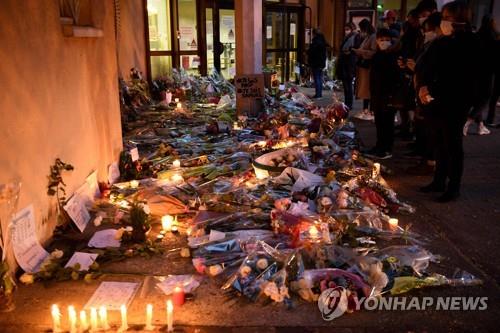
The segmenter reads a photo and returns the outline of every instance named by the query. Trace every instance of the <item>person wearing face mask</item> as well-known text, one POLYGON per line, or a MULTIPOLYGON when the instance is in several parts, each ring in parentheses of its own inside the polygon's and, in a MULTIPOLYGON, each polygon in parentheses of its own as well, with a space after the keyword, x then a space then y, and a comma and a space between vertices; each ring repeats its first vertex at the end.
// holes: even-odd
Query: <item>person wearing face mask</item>
POLYGON ((344 26, 345 36, 341 46, 337 64, 336 73, 338 79, 342 81, 344 90, 344 101, 347 107, 351 110, 353 105, 353 97, 354 92, 353 81, 355 76, 356 66, 356 54, 351 50, 359 45, 358 36, 356 32, 354 23, 350 22, 344 26))
POLYGON ((425 57, 426 61, 419 79, 419 90, 418 94, 420 102, 430 109, 428 115, 435 139, 436 149, 436 168, 432 183, 420 189, 423 192, 444 192, 437 200, 443 202, 455 201, 460 195, 464 158, 462 131, 469 111, 477 101, 478 77, 480 58, 480 45, 470 26, 470 12, 466 4, 460 1, 452 1, 443 6, 440 26, 443 36, 433 41, 427 50, 425 57))
POLYGON ((486 135, 490 134, 490 130, 485 125, 483 121, 483 113, 488 109, 493 90, 494 78, 494 70, 495 62, 500 61, 497 57, 495 60, 495 50, 497 35, 492 24, 493 18, 491 15, 485 15, 482 20, 482 24, 477 34, 481 44, 481 48, 482 60, 480 64, 481 66, 480 86, 479 91, 484 93, 479 98, 478 102, 471 111, 463 130, 463 135, 467 136, 470 126, 475 122, 478 126, 478 135, 486 135))
POLYGON ((326 64, 327 50, 327 43, 323 35, 317 27, 313 31, 313 36, 312 41, 308 50, 308 64, 311 68, 313 74, 315 89, 315 94, 312 98, 322 98, 323 80, 323 70, 326 64))
POLYGON ((397 54, 392 45, 392 33, 387 29, 383 28, 378 31, 376 36, 377 46, 377 50, 372 59, 370 75, 370 91, 372 107, 374 112, 375 120, 377 141, 375 147, 366 152, 367 156, 379 159, 387 159, 392 157, 392 152, 394 137, 394 123, 395 109, 391 106, 392 98, 395 94, 400 84, 401 77, 399 68, 397 64, 397 54))
POLYGON ((368 19, 362 19, 359 24, 360 32, 359 34, 361 42, 359 48, 353 48, 352 51, 354 51, 357 57, 356 68, 355 93, 357 99, 363 99, 363 110, 354 116, 354 117, 365 120, 374 120, 373 113, 369 110, 370 104, 370 72, 371 60, 377 49, 376 37, 375 30, 371 23, 368 19))
POLYGON ((419 22, 422 27, 425 20, 432 14, 437 12, 437 2, 434 0, 423 0, 418 3, 416 8, 415 9, 417 12, 419 16, 419 22))

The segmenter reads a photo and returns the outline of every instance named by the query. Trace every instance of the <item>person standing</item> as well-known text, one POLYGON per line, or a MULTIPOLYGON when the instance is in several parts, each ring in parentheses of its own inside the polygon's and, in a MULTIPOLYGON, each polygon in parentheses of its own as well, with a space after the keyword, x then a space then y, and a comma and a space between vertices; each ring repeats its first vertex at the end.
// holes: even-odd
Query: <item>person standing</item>
POLYGON ((397 89, 401 89, 401 76, 400 69, 397 63, 398 56, 392 44, 392 34, 390 30, 383 28, 376 33, 377 51, 372 58, 370 76, 370 91, 372 107, 374 113, 377 136, 376 146, 367 153, 368 156, 379 159, 384 159, 391 158, 394 139, 394 119, 396 110, 394 106, 394 98, 397 93, 397 89))
POLYGON ((447 202, 455 200, 459 197, 463 172, 464 161, 463 138, 463 128, 469 111, 477 100, 479 52, 479 42, 472 32, 470 24, 470 12, 466 4, 460 1, 453 1, 444 5, 442 9, 442 18, 440 26, 443 36, 432 42, 426 53, 426 61, 421 77, 421 85, 418 92, 419 100, 431 109, 429 115, 435 138, 437 157, 434 178, 430 184, 420 189, 423 192, 445 192, 438 198, 438 202, 447 202))
POLYGON ((351 50, 357 47, 358 35, 356 32, 354 23, 350 22, 344 26, 345 36, 340 48, 340 54, 339 54, 336 72, 337 78, 342 81, 344 92, 344 101, 347 107, 351 110, 353 106, 354 91, 353 82, 356 70, 356 54, 351 50))
POLYGON ((373 120, 374 118, 369 109, 370 105, 370 62, 377 49, 377 44, 375 30, 371 23, 367 18, 359 22, 360 34, 362 41, 359 48, 354 48, 352 49, 357 56, 356 83, 355 89, 356 91, 356 99, 363 99, 363 110, 355 117, 366 120, 373 120))
POLYGON ((323 78, 323 70, 326 65, 326 54, 327 44, 323 34, 316 27, 313 31, 313 36, 311 44, 308 50, 308 63, 310 67, 313 74, 315 89, 315 94, 312 98, 322 98, 323 78))
POLYGON ((481 47, 479 51, 481 53, 479 89, 480 96, 478 96, 478 101, 471 111, 463 130, 463 135, 467 136, 470 127, 474 122, 478 124, 478 135, 488 135, 490 132, 483 123, 483 113, 488 109, 490 100, 492 96, 494 80, 494 70, 495 62, 499 62, 499 58, 495 59, 494 54, 495 43, 497 38, 493 23, 494 23, 493 17, 488 14, 483 17, 481 26, 477 34, 481 47))

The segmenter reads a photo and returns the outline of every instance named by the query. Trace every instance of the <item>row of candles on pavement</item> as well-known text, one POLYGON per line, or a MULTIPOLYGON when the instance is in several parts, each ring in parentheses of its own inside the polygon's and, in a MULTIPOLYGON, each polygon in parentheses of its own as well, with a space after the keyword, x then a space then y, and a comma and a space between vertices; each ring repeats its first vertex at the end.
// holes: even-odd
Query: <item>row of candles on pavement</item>
MULTIPOLYGON (((375 163, 373 164, 372 173, 372 179, 376 180, 377 179, 379 178, 381 170, 381 166, 379 163, 375 163)), ((394 218, 390 218, 388 222, 391 230, 396 230, 401 229, 398 225, 398 219, 394 218)))
MULTIPOLYGON (((98 309, 90 307, 90 320, 88 320, 86 310, 80 310, 78 323, 77 312, 74 306, 70 305, 68 308, 68 317, 69 333, 106 331, 112 329, 108 322, 107 309, 103 306, 98 309)), ((166 309, 167 331, 172 333, 173 329, 173 315, 174 305, 182 305, 184 302, 184 293, 182 288, 177 287, 173 295, 173 300, 166 301, 166 309), (178 289, 182 290, 182 293, 178 292, 178 289)), ((51 308, 52 322, 52 330, 54 333, 66 331, 62 329, 61 319, 62 315, 58 306, 54 303, 51 308)), ((153 324, 153 304, 147 304, 146 309, 146 318, 144 330, 148 331, 152 331, 156 328, 153 324)), ((127 309, 123 304, 120 309, 121 319, 121 324, 117 332, 123 332, 128 330, 127 309)))

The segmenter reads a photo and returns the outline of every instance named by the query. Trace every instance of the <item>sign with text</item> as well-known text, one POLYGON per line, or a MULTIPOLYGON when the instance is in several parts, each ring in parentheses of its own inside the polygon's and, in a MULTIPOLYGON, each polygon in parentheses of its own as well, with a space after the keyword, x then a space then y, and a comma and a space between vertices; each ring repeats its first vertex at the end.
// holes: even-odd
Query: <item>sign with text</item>
POLYGON ((235 81, 237 98, 249 99, 260 98, 264 98, 264 78, 263 74, 250 74, 246 75, 239 75, 235 77, 235 81))

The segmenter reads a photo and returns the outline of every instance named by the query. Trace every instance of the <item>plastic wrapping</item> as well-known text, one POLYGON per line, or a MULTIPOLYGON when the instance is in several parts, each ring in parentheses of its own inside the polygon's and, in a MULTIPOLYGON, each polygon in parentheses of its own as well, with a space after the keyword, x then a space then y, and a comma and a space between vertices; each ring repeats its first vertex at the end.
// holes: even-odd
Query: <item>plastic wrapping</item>
POLYGON ((397 267, 406 266, 411 267, 417 276, 421 276, 428 267, 430 262, 438 262, 438 258, 428 251, 416 245, 409 246, 391 246, 377 251, 374 255, 381 260, 387 260, 392 265, 397 267))

